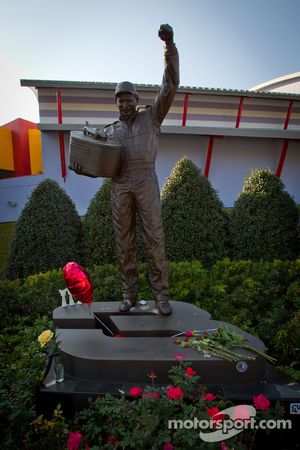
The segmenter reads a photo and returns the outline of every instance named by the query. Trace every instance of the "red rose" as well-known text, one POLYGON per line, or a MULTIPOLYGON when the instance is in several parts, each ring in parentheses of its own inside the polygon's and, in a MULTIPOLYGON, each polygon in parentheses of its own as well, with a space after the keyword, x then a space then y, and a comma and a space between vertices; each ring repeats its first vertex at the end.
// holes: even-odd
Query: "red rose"
POLYGON ((163 448, 163 450, 174 450, 174 447, 172 443, 170 442, 166 442, 163 448))
POLYGON ((192 337, 194 333, 193 332, 192 330, 189 330, 185 332, 185 336, 190 337, 192 337))
POLYGON ((258 409, 268 411, 270 408, 270 401, 262 394, 257 395, 259 396, 253 396, 253 402, 256 409, 258 409))
POLYGON ((177 400, 184 396, 184 395, 183 391, 179 388, 171 385, 168 389, 167 388, 166 394, 169 398, 177 400))
POLYGON ((206 411, 209 416, 216 419, 216 420, 212 422, 214 423, 222 420, 226 417, 225 416, 222 412, 221 414, 218 407, 214 407, 212 408, 206 408, 206 411))
POLYGON ((68 440, 67 445, 68 450, 78 450, 80 442, 82 441, 82 434, 79 432, 71 432, 70 431, 68 440))
POLYGON ((196 375, 196 373, 191 367, 187 367, 186 370, 186 375, 187 377, 191 377, 196 375))
POLYGON ((186 352, 182 354, 176 354, 175 359, 176 357, 176 360, 180 361, 181 360, 186 356, 186 352))
POLYGON ((132 388, 129 391, 129 395, 135 397, 139 396, 142 392, 142 389, 140 387, 136 386, 132 388))
POLYGON ((209 393, 207 393, 204 395, 204 399, 208 401, 212 401, 218 398, 213 394, 209 393))

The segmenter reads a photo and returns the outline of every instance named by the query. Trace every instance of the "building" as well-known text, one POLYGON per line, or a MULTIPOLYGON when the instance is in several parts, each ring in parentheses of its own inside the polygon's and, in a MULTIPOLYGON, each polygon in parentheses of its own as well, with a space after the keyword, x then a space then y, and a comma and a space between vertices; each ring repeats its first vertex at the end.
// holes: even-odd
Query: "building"
MULTIPOLYGON (((242 188, 244 180, 251 169, 262 169, 269 168, 282 178, 288 192, 300 203, 300 94, 299 77, 286 76, 286 82, 290 87, 294 84, 295 91, 285 92, 271 90, 272 86, 285 90, 283 77, 277 84, 272 84, 263 91, 258 87, 254 90, 243 91, 186 87, 179 88, 172 106, 163 123, 160 147, 156 165, 159 182, 162 187, 177 161, 187 155, 203 172, 218 192, 221 199, 226 207, 232 206, 242 188)), ((115 83, 32 80, 21 80, 21 85, 34 89, 38 97, 40 116, 39 128, 42 134, 43 174, 39 175, 0 180, 1 204, 1 221, 12 221, 17 219, 29 195, 39 182, 46 178, 52 178, 62 186, 74 201, 80 215, 85 214, 89 202, 101 185, 101 179, 94 179, 77 175, 68 169, 68 147, 70 131, 82 129, 86 121, 100 128, 118 119, 118 113, 114 99, 115 83)), ((141 105, 152 104, 159 86, 149 85, 137 85, 141 105)))

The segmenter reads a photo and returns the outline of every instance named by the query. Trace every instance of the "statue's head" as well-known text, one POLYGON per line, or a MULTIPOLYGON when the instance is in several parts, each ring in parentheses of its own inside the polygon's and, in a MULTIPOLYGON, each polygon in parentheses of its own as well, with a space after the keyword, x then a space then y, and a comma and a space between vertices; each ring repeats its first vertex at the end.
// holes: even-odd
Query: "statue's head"
POLYGON ((139 98, 135 87, 132 83, 127 81, 124 81, 117 84, 115 92, 115 97, 117 105, 119 109, 120 115, 120 119, 124 121, 124 122, 128 122, 134 117, 136 113, 136 109, 138 102, 139 98))

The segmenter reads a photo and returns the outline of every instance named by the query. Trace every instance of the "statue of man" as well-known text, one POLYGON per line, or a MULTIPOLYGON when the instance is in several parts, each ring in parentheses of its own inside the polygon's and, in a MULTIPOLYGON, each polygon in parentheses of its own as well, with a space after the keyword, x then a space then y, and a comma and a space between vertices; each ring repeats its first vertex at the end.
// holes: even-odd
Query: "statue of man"
POLYGON ((122 284, 123 300, 119 308, 121 312, 127 312, 136 304, 138 292, 138 274, 136 260, 136 212, 139 216, 149 269, 149 280, 156 303, 156 307, 161 315, 169 315, 172 311, 169 302, 169 288, 161 212, 160 195, 155 166, 155 161, 159 143, 160 127, 169 110, 176 93, 179 83, 179 61, 178 52, 173 39, 173 31, 171 25, 165 24, 160 27, 158 35, 165 43, 163 80, 159 91, 153 104, 142 108, 137 108, 139 98, 135 86, 130 82, 124 81, 117 84, 115 92, 116 103, 120 112, 119 120, 104 128, 103 132, 98 132, 98 138, 108 138, 122 145, 122 162, 120 174, 113 180, 112 197, 113 224, 115 233, 117 253, 122 275, 122 284))

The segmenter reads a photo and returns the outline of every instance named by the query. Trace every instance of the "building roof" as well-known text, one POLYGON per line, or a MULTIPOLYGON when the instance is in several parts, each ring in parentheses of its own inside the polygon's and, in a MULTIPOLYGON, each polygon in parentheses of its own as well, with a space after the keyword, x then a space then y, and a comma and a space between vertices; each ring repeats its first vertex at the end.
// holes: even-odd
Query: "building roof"
MULTIPOLYGON (((275 98, 285 99, 292 100, 290 99, 300 100, 300 94, 296 94, 276 92, 269 92, 254 90, 239 90, 215 88, 198 87, 186 86, 179 86, 177 93, 189 94, 220 95, 244 97, 275 98)), ((53 88, 57 89, 61 88, 78 89, 86 89, 111 90, 115 88, 116 83, 104 82, 71 81, 55 80, 38 80, 20 79, 21 86, 25 86, 39 89, 40 88, 53 88)), ((160 86, 153 84, 135 84, 138 89, 145 91, 157 91, 160 86)))
POLYGON ((275 78, 268 81, 255 86, 249 90, 258 91, 267 91, 270 89, 274 89, 281 86, 288 85, 295 83, 300 81, 300 72, 295 72, 293 73, 275 78))

